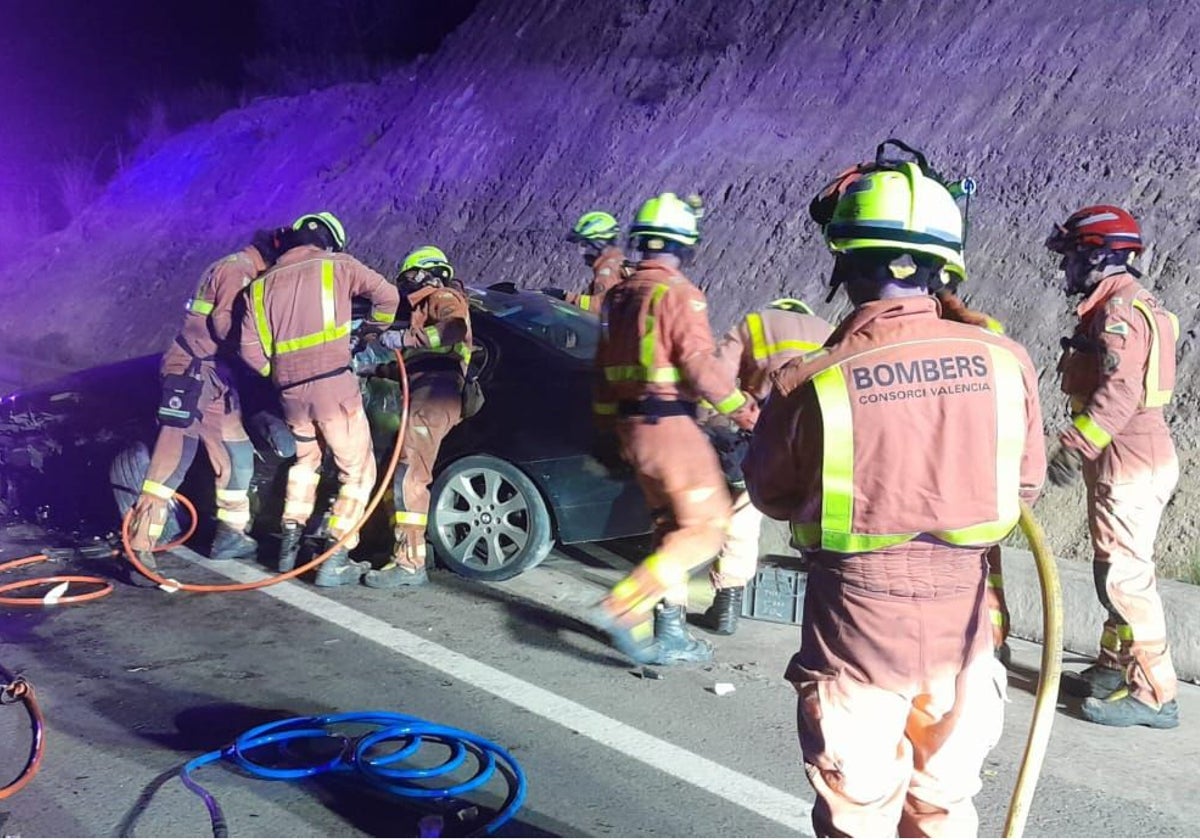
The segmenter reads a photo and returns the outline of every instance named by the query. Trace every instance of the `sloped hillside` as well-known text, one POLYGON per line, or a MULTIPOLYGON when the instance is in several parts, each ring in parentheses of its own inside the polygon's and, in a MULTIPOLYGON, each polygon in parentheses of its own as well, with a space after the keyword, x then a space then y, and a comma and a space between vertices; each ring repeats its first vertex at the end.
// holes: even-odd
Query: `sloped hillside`
MULTIPOLYGON (((939 169, 978 178, 968 258, 972 302, 1002 319, 1041 365, 1048 424, 1062 423, 1052 372, 1060 335, 1070 328, 1070 305, 1056 286, 1055 261, 1040 247, 1049 225, 1083 203, 1125 203, 1140 217, 1153 244, 1146 276, 1180 317, 1185 333, 1179 398, 1171 414, 1187 476, 1167 516, 1160 550, 1176 571, 1197 560, 1197 368, 1193 350, 1200 285, 1196 285, 1200 133, 1195 117, 1200 16, 1189 5, 1103 0, 941 2, 937 0, 810 2, 626 0, 592 6, 556 0, 488 0, 433 54, 378 84, 337 87, 287 99, 261 100, 170 140, 157 154, 125 170, 70 229, 34 243, 3 270, 3 341, 83 366, 159 349, 173 334, 182 305, 204 264, 244 242, 253 227, 286 222, 302 211, 331 208, 347 222, 353 252, 388 273, 409 247, 434 241, 447 249, 465 277, 570 287, 583 276, 562 234, 580 211, 605 206, 627 219, 641 199, 663 189, 698 190, 707 198, 706 241, 694 274, 711 295, 714 324, 723 328, 739 313, 785 291, 820 302, 830 261, 805 210, 812 193, 835 171, 868 155, 880 139, 894 135, 925 148, 939 169)), ((1085 554, 1081 494, 1054 491, 1039 506, 1059 550, 1085 554)), ((824 310, 832 317, 845 310, 841 299, 824 310)))

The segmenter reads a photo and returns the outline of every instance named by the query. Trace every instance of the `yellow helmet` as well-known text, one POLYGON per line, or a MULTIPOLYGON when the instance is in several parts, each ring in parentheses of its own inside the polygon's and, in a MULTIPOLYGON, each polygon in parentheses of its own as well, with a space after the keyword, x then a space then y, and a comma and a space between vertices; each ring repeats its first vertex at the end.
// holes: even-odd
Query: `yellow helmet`
POLYGON ((768 304, 767 308, 809 315, 815 314, 811 307, 801 300, 792 298, 783 298, 772 301, 768 304))
POLYGON ((347 239, 344 227, 338 218, 330 212, 324 211, 304 215, 295 220, 292 226, 293 230, 299 231, 303 229, 314 230, 322 226, 332 237, 333 251, 344 251, 347 239))
POLYGON ((609 213, 602 211, 590 211, 580 217, 568 237, 568 241, 606 243, 615 240, 620 232, 619 224, 615 217, 609 213))
POLYGON ((434 246, 424 246, 413 251, 406 256, 401 266, 400 274, 413 269, 418 269, 426 271, 445 282, 454 277, 454 271, 445 254, 442 250, 434 246))
POLYGON ((689 203, 668 192, 646 201, 639 210, 630 231, 630 239, 640 250, 657 251, 674 250, 681 246, 686 249, 694 247, 700 239, 698 224, 698 209, 695 203, 689 203), (675 243, 673 247, 667 243, 675 243))
POLYGON ((825 241, 832 252, 841 253, 875 250, 887 250, 930 255, 944 262, 945 270, 961 279, 967 278, 963 255, 963 222, 962 215, 950 191, 938 181, 926 176, 916 162, 904 162, 888 168, 865 172, 845 188, 824 231, 825 241))

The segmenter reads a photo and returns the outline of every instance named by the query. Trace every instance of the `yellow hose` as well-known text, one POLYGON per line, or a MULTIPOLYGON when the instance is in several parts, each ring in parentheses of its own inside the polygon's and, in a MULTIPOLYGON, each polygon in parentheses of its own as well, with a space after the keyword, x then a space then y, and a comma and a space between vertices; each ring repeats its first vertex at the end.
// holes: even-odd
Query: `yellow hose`
POLYGON ((1011 799, 1002 836, 1008 838, 1022 837, 1030 807, 1047 749, 1056 708, 1062 664, 1062 592, 1054 557, 1046 543, 1044 531, 1027 504, 1021 502, 1019 524, 1034 555, 1041 589, 1044 633, 1039 681, 1032 720, 1021 765, 1011 799))

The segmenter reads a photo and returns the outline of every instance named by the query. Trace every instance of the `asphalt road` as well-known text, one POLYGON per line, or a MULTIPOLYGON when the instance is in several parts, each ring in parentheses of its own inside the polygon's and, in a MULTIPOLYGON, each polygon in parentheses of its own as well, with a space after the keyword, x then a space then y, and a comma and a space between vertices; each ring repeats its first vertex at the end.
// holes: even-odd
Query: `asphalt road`
MULTIPOLYGON (((426 589, 392 594, 355 587, 329 592, 293 582, 250 594, 196 595, 119 585, 114 595, 93 604, 24 610, 0 607, 0 666, 35 683, 48 723, 48 746, 41 773, 24 791, 0 803, 0 834, 7 836, 210 836, 203 803, 177 780, 179 766, 255 725, 284 717, 366 709, 399 711, 479 733, 510 749, 529 777, 528 801, 502 836, 792 836, 809 834, 807 786, 796 746, 794 694, 779 676, 799 640, 796 627, 747 620, 734 638, 717 640, 718 663, 708 668, 663 669, 657 681, 626 664, 577 617, 630 563, 606 546, 554 553, 541 567, 505 584, 480 585, 440 572, 426 589), (717 682, 733 683, 735 692, 719 696, 711 690, 717 682)), ((1103 730, 1060 711, 1027 830, 1029 836, 1194 836, 1200 821, 1200 797, 1195 796, 1200 688, 1183 686, 1183 727, 1172 732, 1103 730)), ((417 820, 437 807, 385 798, 347 779, 283 782, 252 780, 216 764, 197 777, 218 798, 228 818, 230 836, 415 836, 417 820)), ((1040 653, 1034 645, 1016 642, 1005 736, 985 767, 979 807, 984 835, 999 835, 1032 708, 1031 670, 1040 653)), ((17 706, 0 706, 0 784, 13 777, 28 748, 27 725, 17 706)), ((0 533, 0 558, 15 557, 47 539, 26 525, 0 533)), ((182 559, 171 570, 198 582, 222 578, 182 559)), ((212 564, 238 580, 259 574, 245 565, 212 564)), ((71 566, 121 573, 107 561, 76 561, 71 566)), ((494 807, 499 791, 488 788, 477 802, 494 807)))

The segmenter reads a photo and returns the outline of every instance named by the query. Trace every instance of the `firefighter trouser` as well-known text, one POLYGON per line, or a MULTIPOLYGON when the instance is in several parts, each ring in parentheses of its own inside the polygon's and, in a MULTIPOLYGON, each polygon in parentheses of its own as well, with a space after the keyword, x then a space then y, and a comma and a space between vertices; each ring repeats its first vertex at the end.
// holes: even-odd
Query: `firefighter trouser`
POLYGON ((693 419, 685 415, 655 419, 623 418, 617 427, 624 459, 632 466, 651 511, 663 511, 655 536, 655 551, 613 588, 608 599, 609 612, 634 626, 648 620, 655 604, 662 598, 675 605, 686 605, 689 572, 711 560, 721 549, 731 512, 731 502, 715 451, 693 419))
POLYGON ((1174 452, 1135 480, 1121 483, 1097 482, 1092 469, 1085 469, 1088 497, 1089 523, 1094 552, 1094 574, 1098 598, 1109 613, 1102 632, 1098 663, 1123 670, 1134 698, 1156 707, 1177 697, 1177 679, 1168 649, 1164 610, 1157 587, 1153 551, 1161 516, 1180 475, 1174 452))
POLYGON ((1000 545, 990 547, 987 553, 988 576, 986 597, 994 647, 998 648, 1006 642, 1009 630, 1010 620, 1004 593, 1001 553, 1000 545))
MULTIPOLYGON (((432 480, 432 472, 442 440, 461 419, 463 379, 457 373, 424 373, 413 378, 409 407, 409 422, 401 458, 393 480, 395 510, 393 520, 395 546, 392 561, 415 571, 425 566, 426 544, 425 537, 430 501, 429 487, 432 480)), ((499 524, 504 522, 504 512, 495 511, 499 524)))
POLYGON ((710 576, 714 588, 744 587, 757 571, 759 555, 759 542, 763 516, 751 503, 748 492, 742 488, 733 498, 732 513, 724 542, 710 576))
POLYGON ((130 526, 130 545, 135 550, 150 550, 162 535, 169 512, 169 502, 192 464, 200 444, 205 448, 215 476, 217 518, 236 531, 246 531, 250 520, 248 490, 253 470, 253 448, 243 426, 238 398, 226 371, 218 365, 203 363, 200 372, 202 387, 199 403, 202 415, 186 428, 161 425, 140 495, 135 504, 130 526))
MULTIPOLYGON (((340 486, 329 517, 329 535, 338 540, 360 522, 375 481, 376 470, 369 427, 355 377, 348 371, 340 376, 316 381, 284 390, 280 393, 285 418, 296 440, 296 460, 288 474, 283 521, 305 525, 314 511, 322 457, 318 435, 331 452, 337 469, 340 486)), ((356 534, 344 543, 345 548, 353 548, 359 542, 356 534)))
POLYGON ((992 654, 992 639, 985 601, 985 564, 980 551, 972 558, 944 550, 938 556, 926 552, 883 558, 884 551, 847 557, 844 568, 818 559, 807 576, 801 648, 786 673, 798 691, 798 725, 806 773, 817 795, 812 822, 818 836, 977 836, 978 818, 971 798, 981 789, 980 775, 986 755, 999 739, 1003 716, 1005 670, 992 654), (880 559, 880 569, 861 566, 880 559))

